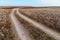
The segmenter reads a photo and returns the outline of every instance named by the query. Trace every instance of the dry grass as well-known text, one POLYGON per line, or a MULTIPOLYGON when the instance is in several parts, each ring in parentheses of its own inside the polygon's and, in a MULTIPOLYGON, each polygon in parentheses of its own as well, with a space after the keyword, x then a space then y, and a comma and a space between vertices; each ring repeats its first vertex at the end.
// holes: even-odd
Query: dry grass
POLYGON ((32 19, 45 25, 48 27, 53 29, 59 32, 60 32, 60 10, 59 9, 51 8, 41 8, 37 9, 20 9, 20 12, 25 15, 29 17, 29 18, 33 18, 32 19))
POLYGON ((0 9, 0 40, 14 40, 14 35, 12 30, 10 21, 9 16, 9 11, 8 13, 9 9, 7 12, 7 9, 0 9))

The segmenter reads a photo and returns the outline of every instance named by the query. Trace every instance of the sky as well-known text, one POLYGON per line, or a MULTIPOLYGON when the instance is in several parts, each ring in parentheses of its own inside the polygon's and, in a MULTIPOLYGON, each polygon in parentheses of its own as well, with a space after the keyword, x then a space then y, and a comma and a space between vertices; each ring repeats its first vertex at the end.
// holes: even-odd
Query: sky
POLYGON ((60 6, 60 0, 0 0, 0 6, 60 6))

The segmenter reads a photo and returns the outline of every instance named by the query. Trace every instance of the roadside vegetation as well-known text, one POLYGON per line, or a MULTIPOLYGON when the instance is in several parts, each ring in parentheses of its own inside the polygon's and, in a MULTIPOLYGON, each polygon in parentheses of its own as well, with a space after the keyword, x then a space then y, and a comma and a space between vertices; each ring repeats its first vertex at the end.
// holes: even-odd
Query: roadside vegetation
POLYGON ((14 40, 14 35, 12 30, 10 21, 9 16, 9 14, 5 11, 7 10, 1 9, 0 12, 0 40, 14 40))
POLYGON ((25 15, 29 17, 30 18, 31 18, 36 21, 43 24, 52 29, 57 30, 55 31, 60 32, 60 10, 58 8, 58 10, 54 8, 40 8, 38 9, 20 9, 20 12, 25 15))

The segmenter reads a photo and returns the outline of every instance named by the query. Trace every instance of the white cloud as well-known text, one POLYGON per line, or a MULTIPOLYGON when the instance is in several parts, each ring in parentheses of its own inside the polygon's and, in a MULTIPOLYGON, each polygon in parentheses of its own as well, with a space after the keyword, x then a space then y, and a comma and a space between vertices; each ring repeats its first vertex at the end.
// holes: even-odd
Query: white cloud
POLYGON ((60 6, 60 0, 42 0, 43 7, 44 6, 60 6))
POLYGON ((48 2, 51 3, 49 2, 55 3, 56 2, 60 2, 60 0, 42 0, 42 2, 48 2))

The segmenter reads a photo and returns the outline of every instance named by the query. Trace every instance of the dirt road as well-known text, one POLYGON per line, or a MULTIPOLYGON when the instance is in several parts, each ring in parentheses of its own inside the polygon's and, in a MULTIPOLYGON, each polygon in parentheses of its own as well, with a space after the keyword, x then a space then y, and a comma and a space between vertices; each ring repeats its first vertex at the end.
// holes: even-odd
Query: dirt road
POLYGON ((10 15, 12 23, 13 23, 17 34, 19 35, 17 36, 21 39, 18 40, 22 39, 20 40, 33 40, 33 39, 29 34, 27 30, 25 29, 24 28, 21 24, 17 19, 14 14, 14 12, 18 9, 13 9, 10 15))
POLYGON ((35 21, 31 19, 26 16, 25 16, 21 13, 19 12, 19 8, 15 9, 13 9, 10 15, 12 23, 14 24, 14 26, 19 38, 22 40, 35 40, 32 38, 31 37, 28 32, 21 24, 17 19, 14 13, 15 11, 17 15, 26 21, 30 23, 36 28, 40 29, 41 30, 47 34, 51 37, 52 37, 57 40, 60 40, 60 34, 54 30, 51 29, 42 24, 35 21))

